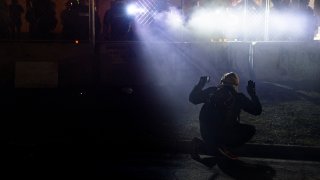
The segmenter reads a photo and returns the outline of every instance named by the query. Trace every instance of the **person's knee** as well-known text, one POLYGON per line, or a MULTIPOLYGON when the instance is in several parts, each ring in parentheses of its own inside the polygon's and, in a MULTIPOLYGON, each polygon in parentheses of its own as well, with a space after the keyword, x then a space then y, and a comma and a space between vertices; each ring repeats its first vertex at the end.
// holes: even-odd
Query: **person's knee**
POLYGON ((255 135, 256 132, 256 130, 255 126, 249 125, 247 125, 246 132, 244 136, 244 140, 242 141, 247 142, 255 135))
POLYGON ((256 127, 251 125, 248 125, 248 129, 247 130, 249 137, 250 138, 256 134, 256 127))
POLYGON ((242 129, 244 132, 242 133, 247 134, 245 135, 249 137, 247 138, 251 138, 256 132, 256 130, 255 126, 247 124, 244 124, 242 128, 242 129))

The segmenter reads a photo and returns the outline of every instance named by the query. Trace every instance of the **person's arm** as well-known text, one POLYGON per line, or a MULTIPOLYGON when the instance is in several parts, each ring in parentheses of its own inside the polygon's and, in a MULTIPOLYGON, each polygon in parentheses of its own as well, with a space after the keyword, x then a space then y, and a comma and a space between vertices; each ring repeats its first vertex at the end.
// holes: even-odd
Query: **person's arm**
POLYGON ((243 110, 253 115, 260 115, 262 112, 262 107, 259 99, 257 95, 256 94, 255 88, 255 84, 252 80, 248 81, 247 89, 249 96, 250 94, 251 99, 250 99, 243 94, 240 94, 241 104, 243 110))
POLYGON ((206 102, 207 98, 208 100, 208 95, 207 90, 203 90, 204 87, 207 82, 207 77, 203 76, 204 77, 200 77, 200 79, 198 83, 192 90, 189 96, 189 101, 194 104, 198 104, 206 102))
POLYGON ((262 112, 262 107, 258 97, 255 95, 250 97, 252 98, 250 99, 243 94, 241 94, 241 106, 243 110, 253 115, 260 115, 262 112))

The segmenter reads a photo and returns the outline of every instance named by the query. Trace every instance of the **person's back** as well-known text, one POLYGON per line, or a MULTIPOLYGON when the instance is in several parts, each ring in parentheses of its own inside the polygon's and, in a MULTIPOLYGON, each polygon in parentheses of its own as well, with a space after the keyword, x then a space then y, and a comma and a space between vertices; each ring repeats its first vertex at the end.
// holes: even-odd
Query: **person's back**
POLYGON ((313 10, 309 5, 309 0, 302 0, 301 2, 299 11, 303 18, 302 20, 302 24, 304 25, 303 33, 301 40, 313 40, 317 27, 317 20, 315 14, 313 10))
POLYGON ((237 103, 237 93, 232 86, 224 85, 219 85, 216 89, 214 93, 210 96, 210 100, 206 105, 205 107, 209 106, 210 109, 207 110, 212 112, 209 112, 204 113, 204 114, 208 114, 210 113, 211 118, 202 118, 202 113, 200 116, 201 123, 205 125, 202 126, 207 126, 208 124, 212 124, 212 130, 217 134, 221 133, 220 131, 226 132, 225 131, 226 129, 231 126, 237 123, 238 123, 238 118, 240 111, 240 107, 237 103))
POLYGON ((126 39, 131 27, 132 19, 126 14, 125 3, 121 1, 115 1, 112 6, 106 13, 104 19, 104 28, 105 34, 110 33, 110 35, 109 39, 114 40, 126 40, 126 39))
POLYGON ((199 82, 194 88, 190 94, 189 99, 193 104, 204 104, 201 109, 199 117, 200 125, 200 133, 205 143, 211 150, 228 147, 229 148, 240 146, 251 139, 255 132, 254 126, 240 123, 240 112, 243 110, 254 115, 258 115, 262 113, 262 108, 258 98, 255 94, 255 83, 249 80, 247 88, 248 92, 251 97, 251 100, 243 94, 237 91, 237 87, 239 84, 239 77, 234 73, 227 73, 222 77, 220 86, 214 87, 210 87, 203 90, 206 82, 204 77, 200 78, 199 82))

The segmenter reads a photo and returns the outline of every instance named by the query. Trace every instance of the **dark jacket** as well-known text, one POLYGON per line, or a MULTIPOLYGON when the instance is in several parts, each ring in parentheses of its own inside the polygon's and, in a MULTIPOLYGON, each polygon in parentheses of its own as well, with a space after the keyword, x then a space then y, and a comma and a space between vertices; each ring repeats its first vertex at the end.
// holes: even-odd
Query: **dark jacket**
POLYGON ((262 107, 260 103, 259 99, 256 95, 252 95, 250 99, 242 93, 236 92, 232 86, 225 88, 227 88, 234 93, 235 101, 232 111, 227 111, 218 108, 212 103, 211 99, 212 95, 216 92, 218 87, 211 87, 204 89, 204 85, 199 84, 194 87, 189 96, 189 101, 195 105, 204 103, 201 109, 199 117, 200 123, 200 131, 203 139, 207 139, 209 137, 216 136, 220 136, 232 132, 233 127, 240 123, 240 118, 241 109, 253 115, 260 115, 262 111, 262 107))

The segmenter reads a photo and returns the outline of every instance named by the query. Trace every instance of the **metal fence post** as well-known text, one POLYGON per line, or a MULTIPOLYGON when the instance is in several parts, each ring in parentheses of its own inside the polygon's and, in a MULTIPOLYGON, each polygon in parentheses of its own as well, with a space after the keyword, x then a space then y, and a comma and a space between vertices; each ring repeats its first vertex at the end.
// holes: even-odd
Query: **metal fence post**
POLYGON ((265 15, 264 30, 264 41, 269 41, 269 23, 270 7, 270 0, 266 0, 265 15))

